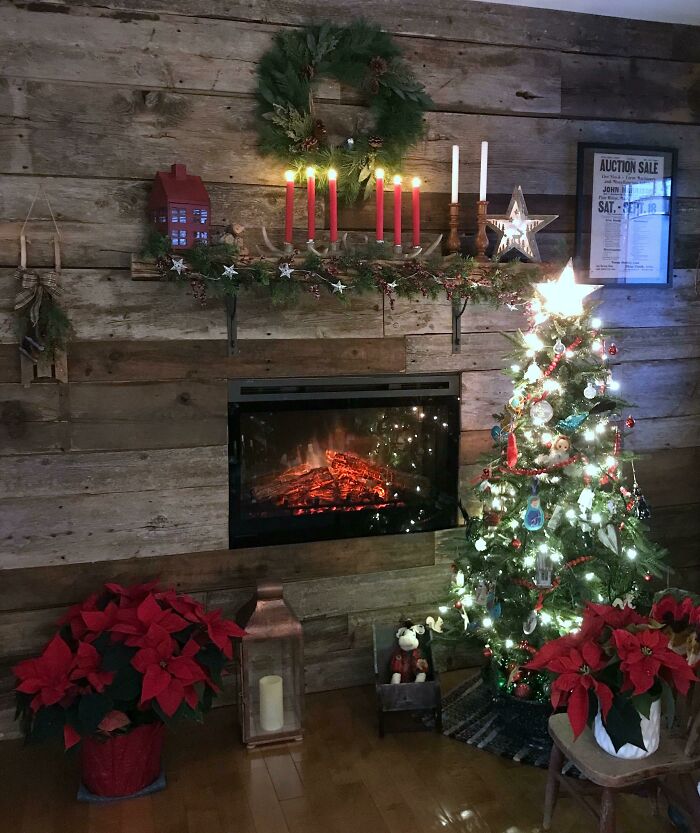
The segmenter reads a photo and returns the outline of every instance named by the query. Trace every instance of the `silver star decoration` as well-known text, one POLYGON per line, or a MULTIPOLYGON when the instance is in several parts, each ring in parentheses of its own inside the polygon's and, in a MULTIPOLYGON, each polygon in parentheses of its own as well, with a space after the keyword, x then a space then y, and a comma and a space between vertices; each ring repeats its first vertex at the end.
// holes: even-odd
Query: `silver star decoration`
POLYGON ((235 265, 233 263, 232 265, 223 267, 224 271, 222 276, 225 278, 234 278, 232 277, 239 274, 235 269, 235 265))
POLYGON ((398 283, 397 281, 393 281, 393 282, 387 284, 387 289, 391 290, 389 291, 394 291, 397 287, 398 283))
POLYGON ((348 287, 342 283, 342 280, 340 280, 336 283, 330 283, 333 288, 334 293, 336 292, 340 294, 343 294, 344 289, 348 287))
POLYGON ((172 258, 171 271, 175 271, 179 275, 188 268, 185 266, 183 258, 172 258))
POLYGON ((291 278, 293 270, 289 263, 284 263, 279 266, 280 276, 286 278, 291 278))
POLYGON ((501 234, 494 255, 499 258, 510 251, 515 250, 531 260, 539 262, 541 260, 535 234, 555 220, 559 215, 529 215, 527 210, 521 186, 515 186, 506 214, 500 215, 487 216, 486 221, 489 226, 501 234))

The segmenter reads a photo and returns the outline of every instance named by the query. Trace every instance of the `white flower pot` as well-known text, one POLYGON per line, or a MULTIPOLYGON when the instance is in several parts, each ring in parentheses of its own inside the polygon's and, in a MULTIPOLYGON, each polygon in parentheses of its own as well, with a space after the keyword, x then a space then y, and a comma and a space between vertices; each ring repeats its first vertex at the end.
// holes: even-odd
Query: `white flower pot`
POLYGON ((661 704, 659 700, 652 702, 649 719, 641 715, 641 731, 644 745, 647 749, 642 749, 629 743, 624 745, 617 751, 602 722, 600 710, 596 716, 593 729, 595 739, 601 748, 610 755, 627 760, 641 759, 650 756, 658 749, 660 738, 661 716, 661 704))

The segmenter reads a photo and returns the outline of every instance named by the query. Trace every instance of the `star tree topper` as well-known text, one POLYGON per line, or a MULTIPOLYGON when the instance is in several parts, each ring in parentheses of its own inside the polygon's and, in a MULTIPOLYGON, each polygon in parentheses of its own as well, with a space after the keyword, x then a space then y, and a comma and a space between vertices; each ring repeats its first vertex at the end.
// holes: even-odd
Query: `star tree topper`
POLYGON ((570 317, 582 315, 584 311, 583 306, 583 301, 589 294, 602 287, 602 285, 580 284, 576 283, 572 259, 569 260, 558 280, 535 284, 537 290, 543 300, 543 308, 550 314, 570 317))
POLYGON ((521 186, 515 186, 506 214, 500 215, 487 216, 486 221, 489 226, 501 234, 495 252, 497 259, 510 251, 515 250, 531 260, 539 262, 541 260, 535 236, 536 233, 555 220, 559 215, 529 215, 527 209, 521 186))

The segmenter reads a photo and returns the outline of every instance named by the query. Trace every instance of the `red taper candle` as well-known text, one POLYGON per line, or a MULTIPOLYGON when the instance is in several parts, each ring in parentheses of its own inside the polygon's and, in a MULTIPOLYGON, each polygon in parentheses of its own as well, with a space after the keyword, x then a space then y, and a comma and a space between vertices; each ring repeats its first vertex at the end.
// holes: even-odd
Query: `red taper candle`
POLYGON ((378 167, 375 171, 376 189, 376 242, 383 242, 384 238, 384 170, 378 167))
POLYGON ((293 170, 287 170, 285 173, 286 187, 285 213, 285 233, 284 242, 290 244, 293 242, 293 226, 294 204, 294 183, 295 175, 293 170))
POLYGON ((419 247, 421 234, 420 227, 420 186, 421 182, 418 177, 414 177, 412 181, 412 243, 413 247, 419 247))
POLYGON ((338 239, 338 218, 337 195, 337 172, 333 169, 329 169, 328 173, 329 195, 329 209, 330 231, 330 242, 335 243, 338 239))
POLYGON ((307 194, 308 232, 307 239, 312 242, 315 238, 315 171, 313 167, 306 168, 307 182, 307 194))
POLYGON ((397 175, 393 176, 394 192, 394 246, 400 246, 402 237, 402 218, 401 214, 402 208, 402 197, 401 176, 397 175))

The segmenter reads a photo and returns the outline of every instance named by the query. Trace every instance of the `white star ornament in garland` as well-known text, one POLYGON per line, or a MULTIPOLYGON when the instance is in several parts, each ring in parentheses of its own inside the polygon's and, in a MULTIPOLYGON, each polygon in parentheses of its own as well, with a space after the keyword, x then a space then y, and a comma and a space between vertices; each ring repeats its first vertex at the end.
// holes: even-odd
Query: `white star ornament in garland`
POLYGON ((500 234, 494 255, 498 258, 514 250, 533 261, 539 262, 541 260, 535 234, 559 217, 557 215, 529 215, 521 187, 515 186, 507 212, 503 215, 497 215, 487 216, 486 220, 488 225, 500 234))
POLYGON ((233 263, 232 265, 223 267, 223 277, 230 279, 239 273, 235 270, 235 266, 233 263))
POLYGON ((183 258, 172 258, 171 271, 175 271, 179 275, 188 268, 185 265, 183 258))

